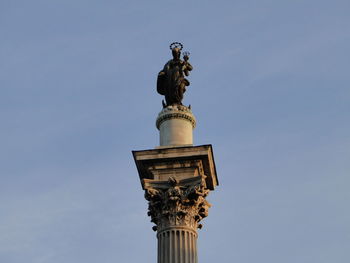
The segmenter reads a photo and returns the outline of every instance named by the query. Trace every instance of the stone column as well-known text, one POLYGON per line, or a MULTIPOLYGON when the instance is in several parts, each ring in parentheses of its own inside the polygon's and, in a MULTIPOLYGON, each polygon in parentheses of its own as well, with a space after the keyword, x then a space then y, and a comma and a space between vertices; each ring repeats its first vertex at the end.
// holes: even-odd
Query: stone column
POLYGON ((196 122, 190 108, 182 105, 171 105, 162 109, 157 118, 156 125, 160 133, 160 146, 153 150, 133 151, 134 158, 145 194, 145 198, 148 202, 148 214, 154 224, 153 230, 157 231, 158 247, 158 263, 197 263, 197 229, 202 227, 201 220, 207 216, 210 205, 206 199, 209 191, 214 189, 218 183, 212 149, 211 145, 193 146, 193 132, 196 122))
POLYGON ((198 263, 197 252, 197 233, 181 228, 173 228, 157 234, 158 242, 158 263, 170 262, 193 263, 198 263))
POLYGON ((207 216, 210 205, 206 199, 208 194, 218 183, 211 145, 204 145, 200 146, 175 147, 141 151, 133 151, 134 157, 141 181, 142 186, 145 191, 145 198, 148 202, 148 214, 154 224, 153 230, 157 231, 158 247, 158 263, 197 263, 197 229, 202 227, 201 220, 207 216))
POLYGON ((150 181, 145 181, 145 197, 149 202, 149 210, 148 215, 151 216, 151 221, 157 225, 152 228, 157 231, 158 245, 158 263, 197 263, 197 248, 196 244, 197 238, 197 228, 201 228, 200 221, 207 216, 210 205, 205 199, 209 192, 206 188, 204 177, 198 176, 192 178, 179 181, 172 177, 169 178, 167 182, 157 183, 150 181))

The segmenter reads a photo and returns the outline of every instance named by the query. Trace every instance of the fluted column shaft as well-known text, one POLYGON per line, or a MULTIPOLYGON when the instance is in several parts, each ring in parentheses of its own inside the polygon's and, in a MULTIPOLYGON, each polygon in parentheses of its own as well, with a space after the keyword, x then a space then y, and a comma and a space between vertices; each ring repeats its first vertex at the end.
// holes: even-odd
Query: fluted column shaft
POLYGON ((162 231, 157 234, 158 242, 158 263, 198 263, 197 254, 197 233, 191 229, 184 227, 171 227, 162 231))

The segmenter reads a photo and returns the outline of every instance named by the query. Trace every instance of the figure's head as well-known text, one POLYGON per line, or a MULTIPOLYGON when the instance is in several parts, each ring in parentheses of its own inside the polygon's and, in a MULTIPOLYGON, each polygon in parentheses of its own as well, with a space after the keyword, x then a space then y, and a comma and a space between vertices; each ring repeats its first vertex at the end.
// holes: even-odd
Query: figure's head
POLYGON ((181 55, 181 49, 176 47, 172 49, 172 53, 174 61, 175 60, 179 60, 181 55))
POLYGON ((183 45, 181 43, 177 42, 172 42, 174 43, 170 44, 170 48, 172 51, 173 59, 176 60, 180 60, 181 52, 181 51, 183 47, 183 45))

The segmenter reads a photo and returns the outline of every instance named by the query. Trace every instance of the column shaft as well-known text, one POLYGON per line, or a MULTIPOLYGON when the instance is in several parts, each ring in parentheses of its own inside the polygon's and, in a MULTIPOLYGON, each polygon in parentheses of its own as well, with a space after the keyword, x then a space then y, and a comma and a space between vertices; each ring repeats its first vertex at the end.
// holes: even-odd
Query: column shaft
POLYGON ((197 235, 193 230, 181 229, 176 228, 163 231, 157 235, 158 241, 158 263, 197 263, 197 249, 196 245, 197 235))

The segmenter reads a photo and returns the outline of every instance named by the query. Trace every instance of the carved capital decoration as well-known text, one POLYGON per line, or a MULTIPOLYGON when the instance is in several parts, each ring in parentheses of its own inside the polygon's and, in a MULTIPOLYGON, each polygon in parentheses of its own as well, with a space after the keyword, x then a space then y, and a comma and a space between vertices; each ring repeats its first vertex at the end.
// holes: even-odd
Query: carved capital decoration
POLYGON ((149 179, 144 179, 145 193, 145 197, 148 202, 148 214, 151 218, 151 222, 155 223, 153 230, 159 232, 170 227, 179 226, 188 227, 196 231, 197 228, 201 228, 202 226, 199 222, 204 218, 208 216, 208 211, 210 204, 205 199, 209 192, 209 191, 206 187, 205 176, 198 176, 187 179, 178 180, 171 176, 168 181, 157 181, 149 179))

